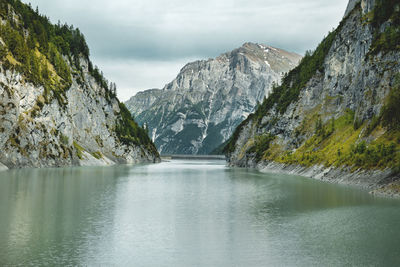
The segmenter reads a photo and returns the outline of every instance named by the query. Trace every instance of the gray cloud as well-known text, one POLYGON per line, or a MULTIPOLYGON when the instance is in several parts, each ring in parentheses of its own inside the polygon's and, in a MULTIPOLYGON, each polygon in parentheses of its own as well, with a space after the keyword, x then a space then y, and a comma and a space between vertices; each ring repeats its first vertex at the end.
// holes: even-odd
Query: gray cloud
POLYGON ((155 0, 116 0, 112 1, 100 0, 25 0, 34 6, 39 6, 39 10, 50 17, 53 22, 60 20, 79 27, 86 36, 90 47, 93 60, 105 73, 109 79, 117 82, 120 88, 120 96, 125 99, 140 89, 160 87, 171 79, 171 71, 176 75, 187 59, 213 57, 237 47, 248 41, 263 43, 303 54, 307 49, 313 49, 328 31, 337 26, 345 10, 348 0, 285 0, 171 0, 167 1, 155 0), (157 70, 152 78, 145 82, 151 69, 157 70), (140 65, 150 69, 142 69, 140 65))

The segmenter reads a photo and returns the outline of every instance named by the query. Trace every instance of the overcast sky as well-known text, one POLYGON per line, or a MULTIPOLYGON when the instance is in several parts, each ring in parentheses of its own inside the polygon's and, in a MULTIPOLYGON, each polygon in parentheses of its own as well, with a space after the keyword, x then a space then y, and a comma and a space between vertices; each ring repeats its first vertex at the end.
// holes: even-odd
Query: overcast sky
POLYGON ((314 48, 330 30, 338 25, 345 11, 348 0, 188 0, 40 0, 22 0, 26 3, 30 2, 34 8, 38 6, 41 13, 47 15, 55 23, 59 20, 80 28, 85 35, 91 51, 91 60, 104 72, 107 79, 116 82, 120 99, 126 100, 138 91, 153 88, 161 88, 173 79, 185 64, 196 59, 206 59, 231 50, 247 42, 263 43, 302 54, 307 50, 314 48))

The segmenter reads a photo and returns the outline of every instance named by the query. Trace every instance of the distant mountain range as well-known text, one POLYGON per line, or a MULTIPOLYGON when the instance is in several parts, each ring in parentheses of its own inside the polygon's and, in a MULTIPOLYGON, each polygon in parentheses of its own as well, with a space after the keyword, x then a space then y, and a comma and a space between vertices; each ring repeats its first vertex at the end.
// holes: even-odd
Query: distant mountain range
POLYGON ((125 103, 127 107, 132 113, 138 123, 146 126, 150 136, 161 154, 209 154, 228 139, 236 128, 256 107, 271 91, 274 84, 279 84, 283 74, 294 68, 301 59, 300 55, 262 44, 246 43, 241 47, 213 59, 203 60, 190 63, 184 66, 176 78, 162 89, 153 89, 138 93, 125 103))

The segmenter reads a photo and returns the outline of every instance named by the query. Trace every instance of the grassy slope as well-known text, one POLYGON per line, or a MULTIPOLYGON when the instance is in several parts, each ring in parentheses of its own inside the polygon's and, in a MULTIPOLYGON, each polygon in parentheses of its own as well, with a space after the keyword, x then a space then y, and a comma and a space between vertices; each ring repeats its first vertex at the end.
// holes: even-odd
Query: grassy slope
POLYGON ((234 151, 236 142, 243 127, 250 121, 255 121, 258 126, 261 122, 262 118, 272 109, 274 108, 282 114, 286 111, 290 104, 297 101, 301 91, 307 83, 318 71, 323 73, 324 69, 323 63, 325 58, 329 51, 337 33, 341 30, 342 24, 334 31, 329 33, 319 45, 314 52, 308 51, 301 61, 299 65, 283 77, 281 85, 273 88, 272 92, 268 98, 263 101, 259 108, 238 126, 230 140, 226 145, 223 151, 225 153, 230 153, 234 151))
POLYGON ((396 130, 388 130, 379 125, 375 127, 368 136, 372 141, 367 143, 365 136, 369 123, 365 123, 358 128, 354 128, 354 113, 349 110, 345 115, 335 120, 329 122, 323 126, 324 134, 315 134, 294 152, 288 152, 283 150, 280 146, 275 144, 270 150, 265 151, 260 159, 267 160, 271 160, 288 164, 299 164, 305 166, 311 166, 317 164, 322 164, 326 166, 349 166, 354 169, 373 169, 396 168, 399 164, 400 156, 399 152, 400 146, 400 132, 396 130))
MULTIPOLYGON (((400 170, 400 112, 396 112, 400 104, 400 87, 400 77, 391 89, 391 94, 388 98, 381 114, 369 121, 359 122, 354 119, 354 112, 349 110, 341 117, 323 124, 321 120, 319 108, 317 108, 309 114, 295 133, 311 133, 312 137, 307 140, 295 151, 287 151, 270 137, 252 139, 247 142, 242 149, 242 153, 250 153, 258 160, 269 160, 289 164, 297 164, 305 166, 311 166, 317 164, 323 164, 327 166, 350 166, 353 170, 360 169, 380 169, 391 168, 397 172, 400 170)), ((337 30, 329 34, 319 46, 313 54, 308 54, 298 67, 288 74, 280 87, 275 88, 274 92, 253 115, 240 125, 223 151, 228 154, 234 151, 236 141, 243 126, 252 120, 257 128, 262 118, 273 107, 280 112, 284 112, 290 103, 297 100, 299 91, 304 88, 305 84, 317 70, 323 71, 320 65, 329 50, 336 33, 341 27, 342 23, 337 30)), ((397 41, 400 35, 399 18, 399 5, 396 1, 388 0, 381 0, 376 3, 379 10, 367 15, 376 32, 369 56, 373 56, 380 52, 386 53, 392 51, 398 51, 400 47, 397 41), (378 30, 381 24, 390 20, 392 25, 382 32, 378 30)))

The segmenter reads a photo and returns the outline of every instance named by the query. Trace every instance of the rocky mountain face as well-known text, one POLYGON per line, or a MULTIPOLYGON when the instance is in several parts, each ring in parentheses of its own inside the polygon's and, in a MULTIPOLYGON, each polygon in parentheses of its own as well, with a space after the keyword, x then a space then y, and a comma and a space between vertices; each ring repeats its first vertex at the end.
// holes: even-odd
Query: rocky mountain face
POLYGON ((68 50, 62 52, 60 46, 55 45, 65 42, 72 51, 72 44, 80 39, 82 47, 87 47, 78 31, 68 27, 51 25, 47 20, 19 1, 3 1, 1 5, 0 56, 0 168, 38 167, 80 165, 106 165, 118 163, 152 162, 160 159, 156 149, 144 131, 135 123, 123 104, 119 101, 98 70, 93 68, 87 54, 83 50, 73 53, 68 50), (43 28, 39 35, 28 26, 33 24, 43 28), (45 35, 46 39, 38 39, 45 35), (28 43, 32 39, 32 46, 28 43))
POLYGON ((209 154, 231 136, 236 126, 247 117, 271 90, 274 83, 278 85, 283 74, 295 67, 301 58, 299 55, 261 44, 246 43, 242 47, 213 59, 198 61, 186 65, 172 82, 168 84, 161 90, 154 89, 139 93, 126 102, 126 106, 132 113, 139 124, 146 124, 149 133, 161 153, 166 154, 209 154))
MULTIPOLYGON (((380 0, 351 0, 343 20, 338 28, 327 36, 313 53, 306 55, 298 67, 285 76, 282 85, 275 90, 265 102, 238 127, 225 149, 230 164, 238 166, 260 166, 301 173, 323 179, 345 180, 349 183, 359 183, 376 188, 396 179, 400 164, 400 137, 398 125, 400 117, 397 112, 400 102, 400 51, 399 16, 400 6, 398 1, 380 0), (352 174, 347 176, 337 170, 352 174)), ((393 189, 399 187, 392 184, 393 189)))

